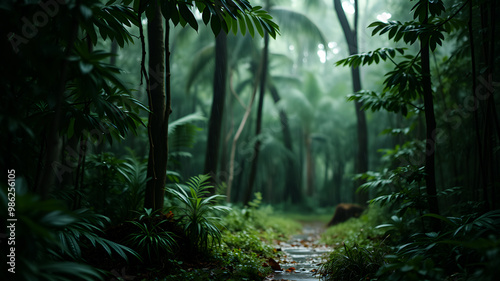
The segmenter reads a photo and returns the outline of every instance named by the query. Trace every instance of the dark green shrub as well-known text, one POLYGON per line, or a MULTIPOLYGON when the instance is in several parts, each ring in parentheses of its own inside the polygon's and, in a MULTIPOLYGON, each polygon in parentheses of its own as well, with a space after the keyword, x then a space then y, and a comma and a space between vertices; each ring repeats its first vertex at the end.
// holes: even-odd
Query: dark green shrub
POLYGON ((145 210, 145 215, 141 215, 138 220, 127 222, 132 225, 132 231, 126 238, 125 244, 136 250, 147 262, 156 262, 164 260, 173 254, 177 247, 176 235, 171 231, 174 225, 166 216, 159 212, 152 212, 150 208, 145 210))

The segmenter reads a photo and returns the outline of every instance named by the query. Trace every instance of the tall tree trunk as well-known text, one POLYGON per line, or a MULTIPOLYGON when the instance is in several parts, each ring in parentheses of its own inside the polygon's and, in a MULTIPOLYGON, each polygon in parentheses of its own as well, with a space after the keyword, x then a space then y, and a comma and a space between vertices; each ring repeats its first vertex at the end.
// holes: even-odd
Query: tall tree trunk
POLYGON ((228 66, 227 61, 227 36, 225 32, 221 31, 216 37, 215 56, 215 67, 213 87, 213 97, 208 132, 206 153, 204 169, 204 174, 210 174, 213 186, 218 183, 218 173, 217 173, 220 142, 221 131, 224 109, 226 90, 227 70, 228 66))
MULTIPOLYGON (((426 129, 426 139, 425 172, 426 191, 428 196, 429 209, 430 213, 439 214, 439 209, 437 197, 437 192, 435 174, 435 170, 436 130, 436 123, 434 109, 432 87, 431 83, 430 64, 429 39, 430 38, 426 35, 420 37, 421 49, 422 83, 423 91, 424 106, 426 129)), ((432 219, 432 226, 435 231, 440 230, 440 221, 436 219, 432 219)), ((423 24, 427 24, 427 15, 424 20, 423 24)))
MULTIPOLYGON (((163 208, 164 198, 164 189, 166 181, 166 176, 168 156, 168 119, 171 111, 170 86, 169 52, 168 47, 169 27, 167 22, 164 38, 163 25, 163 18, 159 7, 156 7, 154 15, 148 19, 149 67, 149 83, 147 86, 149 97, 150 108, 151 112, 149 116, 148 129, 150 140, 150 147, 147 172, 147 177, 151 179, 146 183, 146 192, 145 196, 144 207, 156 210, 163 208)), ((156 1, 154 5, 158 5, 156 1)))
POLYGON ((479 165, 478 182, 478 187, 482 189, 481 191, 486 210, 492 210, 497 208, 498 193, 496 191, 499 180, 497 171, 499 166, 498 157, 494 157, 494 150, 495 144, 500 140, 500 129, 494 96, 495 86, 493 81, 494 77, 495 61, 495 41, 496 14, 496 1, 484 1, 479 3, 480 17, 480 28, 478 60, 480 65, 484 65, 484 74, 478 75, 476 68, 476 61, 474 41, 474 34, 472 28, 472 18, 478 16, 473 14, 473 10, 472 3, 469 4, 469 33, 471 49, 473 85, 473 94, 475 105, 474 116, 479 165), (481 85, 477 84, 478 79, 481 85))
MULTIPOLYGON (((255 136, 258 138, 261 132, 263 106, 265 90, 266 90, 266 81, 268 62, 268 58, 269 36, 266 31, 264 38, 264 47, 262 53, 263 58, 262 61, 262 71, 261 71, 259 99, 257 113, 257 118, 255 136)), ((258 161, 261 143, 259 138, 257 139, 254 146, 254 151, 248 184, 243 200, 244 204, 247 205, 251 198, 253 187, 256 177, 258 165, 258 161)))
MULTIPOLYGON (((46 147, 40 174, 35 191, 40 195, 42 199, 48 199, 54 185, 57 171, 56 164, 60 157, 61 147, 61 140, 59 132, 62 115, 62 106, 66 89, 66 85, 69 71, 69 62, 68 58, 72 51, 73 46, 78 34, 78 28, 79 24, 77 19, 73 19, 70 31, 71 32, 68 39, 68 43, 66 47, 61 65, 59 84, 55 88, 55 93, 56 93, 53 119, 47 130, 47 133, 45 141, 46 147)), ((77 1, 75 5, 79 6, 81 2, 77 1)))
MULTIPOLYGON (((285 186, 286 187, 284 197, 285 200, 289 198, 293 204, 301 203, 302 199, 302 193, 300 189, 299 181, 297 176, 297 172, 296 163, 295 159, 291 159, 285 163, 286 168, 285 169, 286 173, 285 186)), ((280 109, 279 112, 283 136, 283 141, 285 148, 289 151, 290 155, 294 155, 292 143, 292 139, 290 130, 288 122, 288 118, 286 112, 282 109, 280 109)), ((278 90, 274 84, 270 84, 269 86, 272 97, 276 106, 281 99, 278 90)))
MULTIPOLYGON (((357 158, 355 164, 355 173, 365 173, 368 169, 368 140, 367 125, 365 113, 362 109, 362 103, 355 100, 355 109, 357 121, 357 133, 358 141, 357 158)), ((351 29, 344 10, 343 9, 340 0, 334 0, 334 7, 348 45, 349 53, 351 55, 359 53, 358 46, 358 40, 357 36, 358 30, 358 0, 354 2, 355 7, 354 20, 354 29, 351 29)), ((353 92, 357 92, 362 89, 359 68, 351 67, 353 92)), ((364 205, 368 199, 368 194, 365 192, 359 192, 357 202, 364 205)), ((357 181, 356 186, 359 186, 361 183, 357 181)))

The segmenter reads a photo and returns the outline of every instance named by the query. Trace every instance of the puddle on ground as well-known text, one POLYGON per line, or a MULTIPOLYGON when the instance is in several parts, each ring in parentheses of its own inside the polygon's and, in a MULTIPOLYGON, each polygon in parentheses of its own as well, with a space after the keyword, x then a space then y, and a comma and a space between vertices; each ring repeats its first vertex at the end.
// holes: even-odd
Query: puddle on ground
POLYGON ((304 225, 303 233, 298 235, 293 236, 292 240, 286 243, 282 242, 276 245, 276 249, 281 250, 282 254, 280 256, 281 258, 277 261, 283 270, 279 271, 276 270, 274 274, 265 279, 267 281, 279 281, 288 280, 307 281, 320 280, 320 276, 316 274, 321 264, 326 261, 329 254, 332 250, 332 248, 320 243, 319 244, 320 233, 324 230, 322 227, 314 226, 304 225))

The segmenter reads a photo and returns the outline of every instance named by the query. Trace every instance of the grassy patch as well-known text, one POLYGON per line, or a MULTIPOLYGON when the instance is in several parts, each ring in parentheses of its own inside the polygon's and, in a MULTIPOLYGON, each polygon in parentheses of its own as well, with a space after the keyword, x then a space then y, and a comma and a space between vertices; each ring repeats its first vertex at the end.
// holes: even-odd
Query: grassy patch
POLYGON ((342 251, 334 251, 330 256, 328 262, 322 265, 319 271, 325 278, 327 280, 336 280, 340 281, 347 280, 371 280, 375 277, 378 270, 384 263, 384 257, 386 253, 381 247, 360 246, 355 243, 351 246, 344 244, 342 251))
POLYGON ((384 245, 384 230, 375 228, 381 221, 384 216, 384 211, 376 207, 371 207, 359 218, 352 218, 345 222, 336 225, 329 228, 322 234, 321 241, 336 248, 332 253, 326 263, 321 266, 320 272, 326 280, 371 280, 385 261, 384 256, 389 252, 390 248, 384 245))
POLYGON ((384 210, 374 206, 365 211, 360 218, 353 218, 328 228, 321 236, 321 241, 329 245, 336 247, 346 244, 351 245, 355 243, 360 246, 377 245, 384 239, 384 230, 378 229, 375 227, 382 223, 385 216, 384 210))

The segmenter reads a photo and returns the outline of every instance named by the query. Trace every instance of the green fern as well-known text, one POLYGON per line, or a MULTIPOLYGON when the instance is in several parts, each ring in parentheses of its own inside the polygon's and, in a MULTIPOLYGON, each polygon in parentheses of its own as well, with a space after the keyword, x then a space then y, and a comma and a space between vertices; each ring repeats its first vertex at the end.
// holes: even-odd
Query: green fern
POLYGON ((88 241, 94 247, 100 247, 105 250, 108 255, 112 256, 113 252, 117 254, 123 259, 128 260, 128 254, 130 254, 140 258, 136 252, 129 248, 99 236, 103 231, 106 224, 110 222, 109 218, 102 215, 93 213, 86 209, 75 210, 76 221, 66 226, 63 231, 59 231, 58 235, 62 245, 61 250, 62 254, 66 254, 77 260, 82 259, 82 250, 80 245, 87 245, 83 242, 88 241))
POLYGON ((187 183, 188 192, 178 184, 176 189, 166 189, 180 202, 176 206, 174 213, 178 214, 185 233, 191 243, 192 249, 196 251, 206 251, 212 242, 212 245, 216 243, 220 244, 221 240, 221 231, 220 218, 213 215, 217 212, 225 212, 231 210, 228 206, 212 205, 216 199, 225 196, 219 195, 211 195, 209 190, 213 188, 208 181, 210 177, 207 175, 201 175, 190 178, 187 183))
MULTIPOLYGON (((109 255, 116 254, 125 259, 131 254, 137 255, 134 251, 124 246, 100 237, 105 225, 109 220, 107 217, 93 213, 88 210, 69 211, 59 200, 47 200, 43 201, 32 195, 23 193, 19 191, 16 197, 16 216, 18 220, 16 227, 16 258, 18 262, 16 268, 17 280, 69 281, 76 280, 103 280, 104 275, 102 271, 85 263, 82 254, 85 248, 103 248, 109 255)), ((7 200, 5 191, 3 188, 0 192, 0 206, 7 210, 7 200)), ((0 217, 6 222, 5 215, 0 217)))
POLYGON ((144 256, 149 261, 159 260, 165 254, 171 254, 177 246, 175 239, 175 235, 171 232, 164 229, 164 220, 157 221, 151 220, 143 221, 133 221, 129 222, 135 227, 135 232, 130 233, 125 243, 140 252, 143 258, 144 256))

